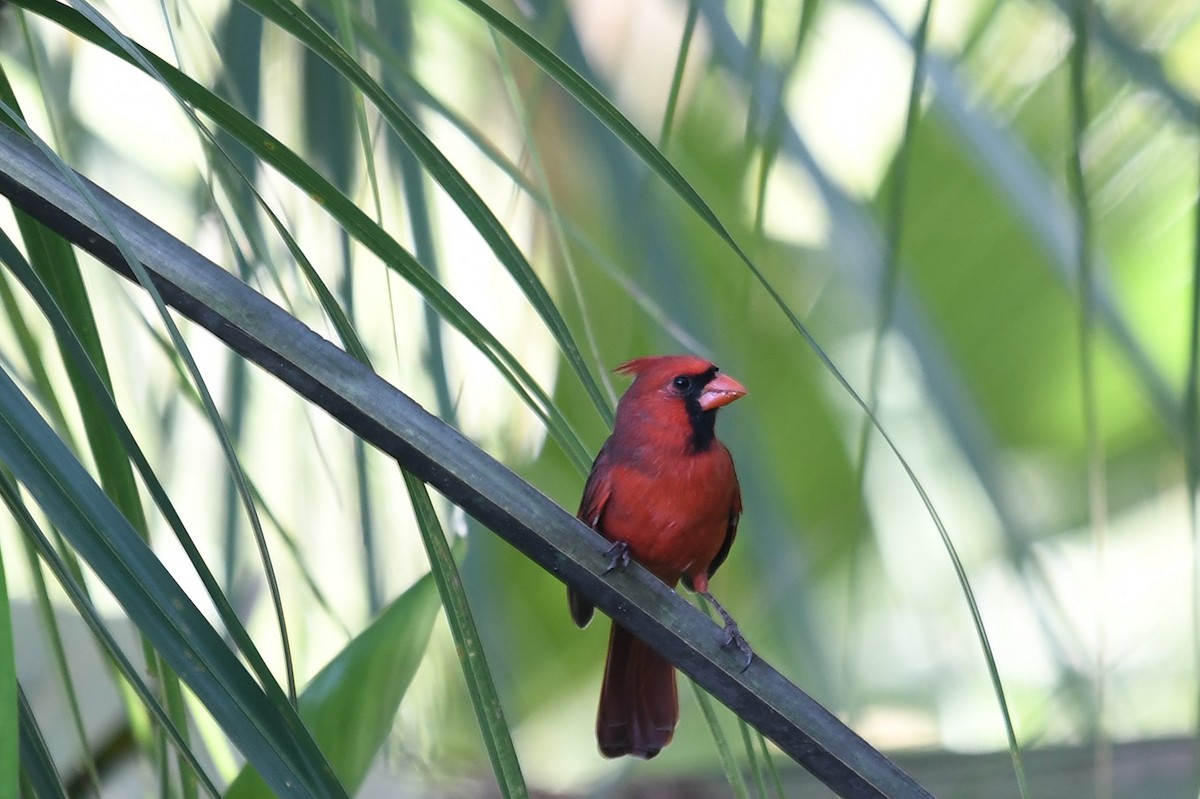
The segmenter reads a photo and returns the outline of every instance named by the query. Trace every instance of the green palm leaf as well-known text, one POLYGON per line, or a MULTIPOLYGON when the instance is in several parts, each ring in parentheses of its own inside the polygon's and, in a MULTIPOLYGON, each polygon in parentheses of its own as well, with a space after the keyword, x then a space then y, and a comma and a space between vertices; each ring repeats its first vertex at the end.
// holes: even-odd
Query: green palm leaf
MULTIPOLYGON (((378 617, 313 677, 301 694, 298 712, 349 793, 356 792, 392 727, 399 704, 422 659, 439 608, 438 595, 432 576, 427 575, 390 603, 378 617)), ((246 799, 275 795, 256 771, 246 768, 229 787, 225 799, 246 799)))
MULTIPOLYGON (((200 698, 243 753, 277 792, 332 797, 346 795, 298 718, 280 710, 280 703, 270 701, 216 632, 125 519, 48 426, 6 373, 0 373, 0 458, 87 563, 108 586, 157 651, 200 698)), ((278 685, 265 688, 278 693, 278 685)))

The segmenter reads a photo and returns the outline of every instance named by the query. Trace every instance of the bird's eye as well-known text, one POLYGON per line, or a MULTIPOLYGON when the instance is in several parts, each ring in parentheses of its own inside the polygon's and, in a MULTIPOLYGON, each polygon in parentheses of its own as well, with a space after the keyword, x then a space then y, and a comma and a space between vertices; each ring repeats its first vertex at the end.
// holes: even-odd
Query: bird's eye
POLYGON ((672 384, 678 391, 685 391, 689 389, 691 385, 691 379, 683 374, 673 379, 672 384))

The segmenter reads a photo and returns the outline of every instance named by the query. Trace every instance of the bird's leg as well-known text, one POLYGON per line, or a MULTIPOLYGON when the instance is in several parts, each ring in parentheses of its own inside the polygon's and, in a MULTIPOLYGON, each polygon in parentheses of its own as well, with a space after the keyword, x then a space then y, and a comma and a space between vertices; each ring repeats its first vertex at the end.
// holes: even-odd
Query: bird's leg
POLYGON ((605 556, 610 558, 610 563, 603 573, 606 574, 619 568, 623 570, 630 564, 630 548, 627 542, 621 541, 615 541, 604 553, 605 556))
POLYGON ((710 592, 706 590, 698 592, 704 599, 711 604, 724 621, 725 640, 723 647, 734 646, 747 657, 743 669, 748 668, 753 659, 753 651, 742 634, 736 622, 710 592))

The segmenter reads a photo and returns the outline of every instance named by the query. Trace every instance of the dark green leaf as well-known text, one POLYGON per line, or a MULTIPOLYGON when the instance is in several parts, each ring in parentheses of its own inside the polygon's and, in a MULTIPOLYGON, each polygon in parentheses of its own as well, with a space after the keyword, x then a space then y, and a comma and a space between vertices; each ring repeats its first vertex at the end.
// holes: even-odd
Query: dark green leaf
POLYGON ((0 799, 16 799, 19 755, 18 742, 18 696, 10 603, 4 570, 3 551, 0 547, 0 799))
POLYGON ((41 508, 108 587, 153 646, 201 700, 245 756, 279 793, 318 797, 346 796, 326 762, 297 716, 280 715, 278 703, 270 702, 239 661, 130 525, 51 430, 5 372, 0 372, 0 459, 29 491, 41 508))
POLYGON ((59 778, 51 756, 36 720, 23 692, 19 691, 19 724, 20 772, 23 782, 37 799, 67 799, 67 795, 59 778))

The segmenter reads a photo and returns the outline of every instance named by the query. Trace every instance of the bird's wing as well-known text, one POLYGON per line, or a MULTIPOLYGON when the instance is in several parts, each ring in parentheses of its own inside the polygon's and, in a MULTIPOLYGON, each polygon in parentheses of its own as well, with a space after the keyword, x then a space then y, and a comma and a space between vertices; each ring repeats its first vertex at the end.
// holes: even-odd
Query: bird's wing
POLYGON ((600 519, 611 492, 612 482, 612 470, 609 460, 607 443, 600 451, 595 460, 584 490, 577 516, 590 527, 600 532, 600 519))
MULTIPOLYGON (((607 441, 597 456, 586 484, 577 517, 593 529, 603 534, 600 523, 605 506, 611 494, 612 484, 612 471, 609 459, 607 441)), ((585 598, 568 586, 568 603, 573 620, 581 628, 587 625, 592 617, 594 608, 585 598)))
POLYGON ((725 537, 720 548, 710 564, 707 571, 708 576, 711 577, 725 560, 729 553, 737 532, 738 525, 742 511, 742 499, 739 485, 735 472, 733 476, 734 486, 734 493, 729 515, 727 529, 725 537))

